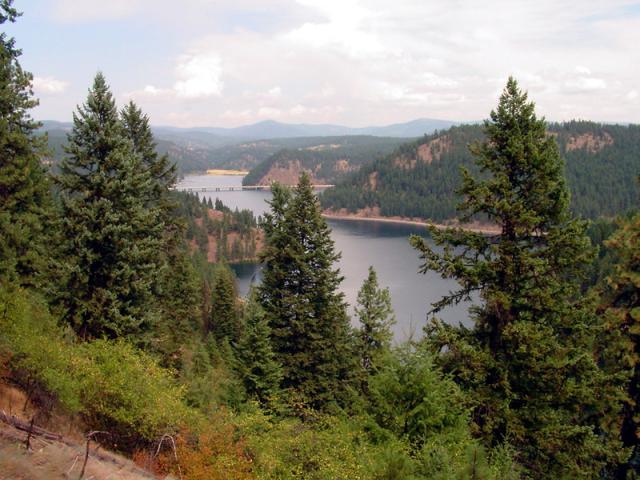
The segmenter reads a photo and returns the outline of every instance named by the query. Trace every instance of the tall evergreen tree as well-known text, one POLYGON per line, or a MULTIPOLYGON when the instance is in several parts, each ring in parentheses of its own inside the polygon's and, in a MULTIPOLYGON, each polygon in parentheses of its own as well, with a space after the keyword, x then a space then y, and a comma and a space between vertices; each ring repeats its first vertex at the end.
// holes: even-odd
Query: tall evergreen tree
MULTIPOLYGON (((32 120, 29 111, 38 104, 31 90, 32 75, 23 70, 18 60, 22 52, 15 47, 15 40, 2 31, 0 35, 0 282, 13 281, 29 285, 40 284, 39 276, 45 268, 43 250, 46 236, 43 226, 43 220, 49 206, 49 192, 44 169, 40 163, 44 156, 45 139, 34 134, 39 124, 32 120)), ((15 22, 19 14, 12 5, 12 0, 1 0, 0 5, 0 25, 10 22, 15 22)))
POLYGON ((439 353, 444 368, 472 393, 475 426, 485 440, 493 445, 509 441, 521 451, 522 462, 535 478, 595 478, 607 455, 587 418, 596 403, 602 375, 593 358, 594 316, 576 298, 582 271, 592 256, 584 222, 570 218, 562 164, 554 138, 546 133, 546 122, 536 117, 533 104, 510 77, 498 106, 484 126, 487 140, 473 148, 482 175, 478 180, 463 170, 461 219, 466 222, 479 213, 500 227, 500 234, 489 237, 452 228, 442 232, 430 229, 436 244, 445 246, 443 252, 436 251, 422 238, 414 236, 411 243, 421 252, 422 271, 434 270, 459 282, 462 288, 434 304, 434 312, 478 292, 482 302, 471 310, 475 327, 468 329, 434 322, 428 330, 428 340, 439 353))
POLYGON ((283 387, 296 391, 303 401, 315 408, 323 407, 334 400, 342 398, 353 374, 354 366, 350 327, 343 295, 337 289, 343 277, 333 266, 340 256, 335 251, 329 228, 322 217, 318 201, 312 189, 308 175, 302 175, 297 187, 292 193, 278 186, 274 186, 270 212, 264 216, 265 248, 261 258, 264 263, 263 280, 259 290, 259 298, 272 332, 273 345, 278 360, 283 366, 283 387))
POLYGON ((163 227, 159 209, 148 204, 155 184, 147 168, 143 168, 141 156, 136 153, 119 118, 114 99, 102 74, 98 72, 85 104, 74 115, 74 127, 68 138, 67 156, 61 164, 61 173, 57 178, 63 193, 63 209, 62 228, 68 240, 65 249, 68 272, 62 298, 66 318, 82 338, 133 336, 140 340, 142 333, 149 330, 156 311, 151 290, 153 279, 157 273, 156 257, 163 227))
POLYGON ((368 275, 358 293, 355 312, 361 324, 358 334, 359 339, 358 346, 361 366, 368 373, 375 369, 380 356, 390 348, 393 335, 390 328, 395 322, 389 289, 379 287, 376 270, 370 265, 368 275))
POLYGON ((271 343, 271 330, 265 317, 264 312, 258 302, 256 292, 252 289, 249 295, 244 311, 244 320, 245 330, 239 343, 237 350, 238 369, 248 395, 257 398, 262 405, 269 405, 278 399, 282 377, 282 366, 277 362, 271 343))
POLYGON ((207 329, 207 333, 211 333, 218 342, 226 341, 230 344, 234 344, 239 340, 241 332, 241 326, 236 298, 235 281, 234 274, 224 260, 216 266, 212 286, 211 317, 207 329))
POLYGON ((620 228, 606 243, 616 257, 617 262, 603 289, 601 313, 605 320, 601 359, 607 368, 621 377, 621 384, 625 394, 622 400, 621 419, 619 424, 613 425, 612 434, 621 438, 623 444, 628 450, 627 458, 620 463, 615 472, 615 478, 621 480, 640 476, 640 214, 636 214, 631 218, 624 221, 620 228))
POLYGON ((177 201, 172 196, 170 190, 177 181, 177 166, 170 161, 167 155, 159 155, 148 118, 134 102, 130 101, 120 112, 120 116, 125 134, 132 143, 134 152, 141 158, 141 163, 151 177, 151 188, 148 192, 147 206, 158 211, 164 227, 158 240, 162 244, 155 258, 159 274, 154 277, 152 287, 161 315, 159 328, 167 334, 168 344, 162 348, 172 350, 178 349, 196 332, 201 332, 203 326, 200 320, 197 307, 198 299, 196 274, 189 260, 185 236, 186 227, 177 214, 177 201))
POLYGON ((141 158, 143 166, 147 169, 155 185, 152 191, 157 203, 164 203, 163 207, 168 208, 168 190, 175 185, 177 178, 177 166, 170 161, 168 155, 162 155, 158 154, 148 118, 134 102, 130 101, 121 112, 121 119, 127 136, 132 142, 135 151, 141 158))
POLYGON ((189 258, 187 248, 182 238, 176 237, 168 237, 177 244, 167 246, 167 255, 155 281, 163 288, 157 298, 160 320, 153 335, 158 338, 156 343, 158 352, 164 357, 165 363, 178 368, 183 347, 192 342, 194 338, 202 338, 203 326, 200 305, 200 293, 197 274, 189 258))

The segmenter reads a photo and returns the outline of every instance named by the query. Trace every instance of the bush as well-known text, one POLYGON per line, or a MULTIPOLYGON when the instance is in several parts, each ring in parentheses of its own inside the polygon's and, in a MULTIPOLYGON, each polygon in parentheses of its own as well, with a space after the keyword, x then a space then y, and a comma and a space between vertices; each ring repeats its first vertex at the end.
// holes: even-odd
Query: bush
POLYGON ((472 438, 464 394, 454 381, 446 376, 435 366, 432 355, 422 348, 404 345, 388 355, 376 374, 369 380, 370 415, 381 432, 369 427, 380 438, 385 438, 384 432, 390 433, 407 445, 414 464, 414 477, 441 480, 473 478, 484 479, 518 479, 518 471, 508 448, 497 449, 489 454, 472 438))
POLYGON ((247 480, 256 478, 253 473, 253 463, 247 452, 244 440, 237 433, 237 427, 233 424, 232 419, 225 410, 221 409, 208 419, 207 424, 197 436, 184 431, 176 437, 176 448, 175 455, 172 449, 167 449, 160 458, 160 462, 164 467, 164 472, 172 472, 187 480, 247 480))
POLYGON ((181 425, 197 423, 198 417, 183 403, 184 389, 176 384, 170 371, 161 368, 153 358, 122 341, 99 340, 88 343, 77 343, 73 335, 59 327, 42 300, 33 294, 21 289, 10 290, 0 289, 0 358, 6 357, 10 370, 14 372, 26 372, 26 386, 35 385, 53 395, 61 407, 71 413, 79 413, 89 428, 109 431, 113 436, 114 442, 125 448, 128 442, 150 441, 166 432, 176 432, 181 425))
POLYGON ((293 480, 368 479, 375 478, 376 453, 380 450, 367 442, 366 436, 358 426, 343 418, 324 416, 307 423, 291 418, 274 421, 263 413, 258 412, 239 418, 238 423, 246 438, 247 448, 253 458, 257 477, 263 479, 293 480))

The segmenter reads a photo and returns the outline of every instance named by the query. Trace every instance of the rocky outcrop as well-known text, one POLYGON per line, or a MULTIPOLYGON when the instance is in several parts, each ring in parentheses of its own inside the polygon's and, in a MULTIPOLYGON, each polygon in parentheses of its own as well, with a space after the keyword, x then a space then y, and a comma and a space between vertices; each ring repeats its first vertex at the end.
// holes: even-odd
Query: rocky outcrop
POLYGON ((567 152, 582 149, 590 153, 596 153, 608 146, 613 144, 613 139, 609 133, 605 131, 598 135, 594 135, 593 133, 583 133, 585 134, 571 136, 566 143, 565 151, 567 152))

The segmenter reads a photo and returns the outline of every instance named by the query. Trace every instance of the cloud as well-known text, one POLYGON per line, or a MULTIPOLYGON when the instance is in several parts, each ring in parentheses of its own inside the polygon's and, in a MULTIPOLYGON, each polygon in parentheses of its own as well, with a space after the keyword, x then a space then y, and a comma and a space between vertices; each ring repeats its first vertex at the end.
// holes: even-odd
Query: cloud
POLYGON ((145 6, 152 6, 148 0, 111 0, 107 1, 97 0, 58 0, 53 3, 51 12, 54 18, 60 21, 67 22, 84 22, 103 21, 128 17, 143 10, 145 6))
POLYGON ((363 7, 355 0, 297 0, 302 5, 314 9, 326 17, 326 20, 318 22, 308 22, 284 35, 288 41, 309 46, 316 49, 328 49, 357 58, 375 58, 393 53, 388 44, 384 44, 375 32, 369 30, 363 26, 375 17, 372 11, 363 7))
POLYGON ((41 95, 53 95, 63 93, 69 85, 68 82, 60 80, 50 76, 43 77, 35 76, 33 79, 33 88, 36 94, 41 95))
POLYGON ((278 86, 271 88, 267 93, 268 96, 274 98, 280 97, 282 94, 282 89, 278 86))
POLYGON ((607 87, 605 80, 598 78, 588 77, 582 76, 575 79, 567 81, 565 85, 569 90, 573 90, 585 92, 604 89, 607 87))
POLYGON ((122 95, 126 98, 155 98, 166 101, 173 99, 203 99, 209 97, 221 95, 223 88, 221 59, 214 53, 204 53, 185 54, 178 59, 175 69, 177 80, 172 87, 164 88, 149 84, 140 89, 128 92, 122 95))
POLYGON ((179 97, 190 98, 199 98, 220 95, 223 89, 221 60, 217 54, 213 53, 205 53, 203 54, 196 54, 186 55, 181 58, 177 67, 177 75, 180 80, 175 83, 173 87, 179 97))
POLYGON ((157 23, 158 28, 166 28, 173 49, 167 65, 154 65, 147 78, 140 74, 122 89, 142 102, 156 124, 179 120, 182 125, 238 124, 271 117, 284 121, 330 122, 354 125, 393 123, 419 117, 437 117, 455 120, 476 120, 487 117, 509 75, 514 75, 534 100, 542 114, 551 119, 589 118, 600 120, 640 121, 640 111, 619 99, 637 100, 640 64, 633 62, 640 26, 640 17, 621 14, 633 0, 583 0, 577 9, 573 0, 540 0, 533 2, 502 0, 474 1, 370 0, 184 0, 177 11, 168 0, 87 1, 55 0, 57 5, 76 5, 75 18, 130 18, 157 23), (274 22, 273 15, 288 19, 284 22, 274 22), (228 25, 216 24, 219 18, 228 19, 228 25), (182 42, 176 52, 175 37, 182 42))

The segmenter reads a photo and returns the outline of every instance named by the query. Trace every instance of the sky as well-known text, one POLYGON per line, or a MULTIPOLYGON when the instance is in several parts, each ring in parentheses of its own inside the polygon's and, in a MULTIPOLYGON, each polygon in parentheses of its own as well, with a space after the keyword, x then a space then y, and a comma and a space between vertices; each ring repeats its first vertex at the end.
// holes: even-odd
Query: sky
POLYGON ((332 123, 356 127, 397 123, 419 118, 435 118, 458 121, 475 121, 488 117, 509 75, 513 75, 536 103, 538 113, 553 121, 584 119, 607 122, 640 122, 640 1, 608 0, 237 0, 15 0, 14 6, 24 14, 16 23, 2 26, 23 51, 20 64, 34 75, 34 92, 41 102, 34 113, 35 118, 69 121, 76 106, 84 102, 95 73, 102 70, 120 106, 132 99, 148 114, 153 125, 234 127, 268 119, 290 123, 332 123))

